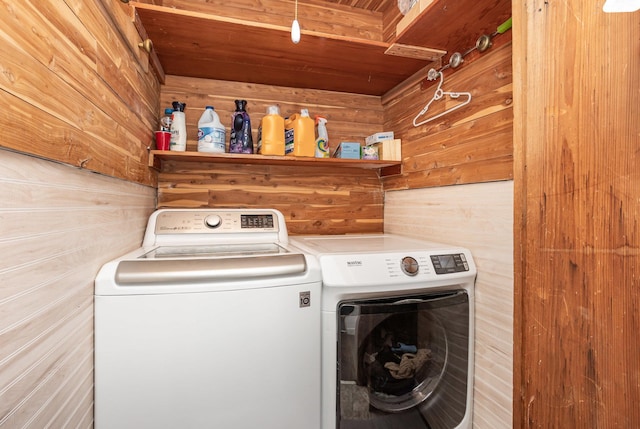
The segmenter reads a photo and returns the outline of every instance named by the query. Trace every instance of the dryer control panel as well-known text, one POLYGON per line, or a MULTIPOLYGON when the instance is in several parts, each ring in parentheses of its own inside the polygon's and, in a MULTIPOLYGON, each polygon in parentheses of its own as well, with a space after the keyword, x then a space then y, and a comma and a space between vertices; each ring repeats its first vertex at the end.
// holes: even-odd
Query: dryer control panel
POLYGON ((431 260, 433 264, 436 274, 446 274, 460 272, 469 271, 469 265, 465 256, 462 252, 458 254, 431 255, 431 260))

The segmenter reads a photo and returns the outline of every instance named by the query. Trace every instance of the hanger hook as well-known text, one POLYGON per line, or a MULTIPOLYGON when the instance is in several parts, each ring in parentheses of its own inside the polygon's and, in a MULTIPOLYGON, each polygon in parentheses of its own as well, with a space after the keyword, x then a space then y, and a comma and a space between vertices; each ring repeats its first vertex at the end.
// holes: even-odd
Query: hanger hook
POLYGON ((442 71, 437 71, 433 68, 428 71, 427 78, 429 80, 434 80, 440 78, 438 85, 431 99, 413 120, 414 128, 436 119, 444 115, 460 108, 467 104, 471 101, 471 92, 444 92, 442 89, 444 79, 442 71), (426 113, 433 102, 440 99, 446 94, 450 95, 451 98, 456 99, 462 96, 466 96, 468 99, 451 108, 447 109, 443 112, 417 123, 418 118, 426 113))

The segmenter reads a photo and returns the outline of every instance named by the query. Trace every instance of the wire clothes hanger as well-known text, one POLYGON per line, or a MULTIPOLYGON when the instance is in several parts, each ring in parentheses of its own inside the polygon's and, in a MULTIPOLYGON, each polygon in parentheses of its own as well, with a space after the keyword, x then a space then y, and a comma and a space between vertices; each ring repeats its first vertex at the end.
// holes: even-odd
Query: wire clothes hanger
POLYGON ((414 128, 439 118, 468 104, 471 100, 472 97, 470 92, 446 92, 441 89, 444 79, 442 71, 437 71, 434 69, 430 69, 427 76, 427 80, 434 80, 439 77, 440 81, 436 90, 432 98, 413 120, 414 128), (426 113, 433 102, 441 99, 441 98, 448 94, 453 99, 457 99, 461 96, 466 96, 467 99, 444 111, 429 118, 423 120, 417 123, 417 120, 426 113))

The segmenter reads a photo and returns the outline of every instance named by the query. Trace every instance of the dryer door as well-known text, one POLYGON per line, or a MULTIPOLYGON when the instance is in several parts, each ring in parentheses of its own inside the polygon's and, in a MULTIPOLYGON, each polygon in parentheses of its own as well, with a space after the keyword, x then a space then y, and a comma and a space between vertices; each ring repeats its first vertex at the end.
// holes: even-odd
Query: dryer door
POLYGON ((455 290, 444 293, 404 296, 391 298, 345 301, 338 304, 338 367, 337 380, 338 428, 395 428, 399 425, 418 428, 455 428, 464 419, 467 409, 469 354, 469 298, 465 290, 455 290))

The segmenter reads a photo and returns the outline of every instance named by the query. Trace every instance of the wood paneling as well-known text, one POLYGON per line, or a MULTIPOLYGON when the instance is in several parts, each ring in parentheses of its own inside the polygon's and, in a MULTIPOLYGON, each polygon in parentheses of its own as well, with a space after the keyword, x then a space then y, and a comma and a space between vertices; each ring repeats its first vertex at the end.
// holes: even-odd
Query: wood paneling
POLYGON ((335 234, 381 232, 383 225, 383 198, 380 182, 375 171, 356 169, 321 168, 303 169, 279 166, 236 165, 224 164, 166 162, 159 176, 158 207, 240 207, 257 208, 270 207, 282 211, 285 216, 289 234, 335 234))
POLYGON ((507 429, 511 427, 512 405, 513 310, 513 181, 499 182, 385 192, 385 231, 432 241, 469 247, 478 268, 478 274, 475 286, 475 331, 474 428, 507 429))
POLYGON ((312 118, 316 115, 326 116, 330 144, 332 152, 340 141, 354 141, 363 143, 366 136, 383 130, 383 108, 380 97, 337 92, 245 83, 193 78, 168 75, 161 92, 161 108, 170 107, 172 101, 177 100, 187 103, 185 114, 187 125, 187 151, 197 151, 197 123, 206 105, 213 105, 227 131, 227 144, 228 144, 232 114, 235 109, 234 99, 244 99, 248 101, 247 110, 251 119, 254 143, 257 144, 257 132, 258 126, 269 105, 278 105, 282 116, 286 117, 297 112, 302 108, 307 108, 312 118))
MULTIPOLYGON (((382 27, 382 14, 378 12, 331 2, 314 0, 310 1, 299 1, 298 8, 298 19, 303 29, 308 31, 352 38, 358 38, 375 41, 381 41, 382 27)), ((263 0, 258 3, 254 0, 237 0, 232 3, 224 0, 164 0, 162 5, 168 7, 211 14, 233 19, 283 27, 289 30, 295 13, 295 0, 263 0)), ((238 41, 242 40, 242 34, 238 34, 238 41)))
POLYGON ((3 45, 0 55, 3 71, 0 75, 0 100, 5 108, 1 146, 55 160, 109 175, 145 184, 153 184, 154 176, 147 167, 147 148, 151 143, 152 131, 157 125, 159 83, 148 70, 148 58, 138 50, 135 28, 118 2, 62 2, 50 0, 5 3, 0 20, 0 40, 3 45))
MULTIPOLYGON (((443 91, 472 92, 471 103, 453 112, 418 127, 413 127, 413 120, 431 98, 437 87, 436 82, 426 80, 424 75, 418 75, 382 98, 385 109, 385 130, 394 130, 396 138, 402 138, 403 175, 384 178, 385 190, 404 189, 511 179, 513 162, 511 42, 489 51, 475 61, 452 74, 450 70, 444 70, 443 91)), ((459 103, 446 97, 432 104, 422 119, 431 117, 459 103)))
MULTIPOLYGON (((381 38, 344 36, 331 29, 327 32, 307 31, 303 17, 298 17, 302 27, 301 41, 297 45, 291 42, 291 15, 287 18, 279 17, 284 25, 270 24, 270 14, 265 19, 263 10, 256 11, 254 1, 254 9, 241 20, 215 14, 165 7, 137 4, 136 11, 154 45, 163 68, 167 74, 222 80, 258 83, 272 85, 321 89, 362 94, 381 95, 430 63, 426 60, 386 55, 389 44, 378 40, 381 38)), ((328 11, 313 6, 319 22, 334 27, 334 23, 359 15, 347 10, 328 11)), ((377 26, 362 31, 368 33, 382 33, 379 16, 377 26)))
POLYGON ((94 174, 67 166, 0 149, 0 347, 0 428, 91 428, 93 420, 93 284, 96 273, 103 263, 139 246, 148 217, 155 205, 155 189, 94 174))
POLYGON ((514 428, 640 428, 640 301, 638 274, 640 270, 640 169, 640 62, 640 23, 637 13, 606 14, 601 11, 602 2, 596 4, 575 0, 560 2, 514 2, 514 64, 516 184, 515 301, 516 312, 514 393, 515 397, 514 428))
MULTIPOLYGON (((376 171, 355 168, 325 167, 306 168, 285 166, 165 161, 158 178, 158 207, 274 207, 285 213, 290 234, 337 234, 357 232, 382 232, 383 202, 381 184, 376 171)), ((197 151, 197 122, 206 104, 213 104, 228 132, 236 98, 248 100, 248 112, 251 116, 254 139, 256 143, 258 125, 268 105, 278 104, 284 117, 297 112, 302 108, 308 108, 312 116, 319 114, 327 116, 329 137, 332 148, 340 141, 363 141, 367 135, 382 130, 382 106, 379 97, 313 90, 308 90, 169 76, 161 94, 162 105, 169 105, 173 99, 187 102, 187 116, 188 150, 197 151)))

